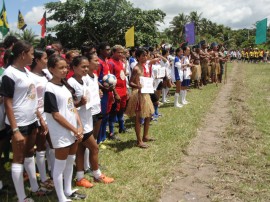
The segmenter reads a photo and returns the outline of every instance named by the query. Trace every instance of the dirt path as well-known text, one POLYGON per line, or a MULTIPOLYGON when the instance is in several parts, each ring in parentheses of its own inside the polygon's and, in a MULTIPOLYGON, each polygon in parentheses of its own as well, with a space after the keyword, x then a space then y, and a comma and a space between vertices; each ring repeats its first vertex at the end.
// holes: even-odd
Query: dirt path
POLYGON ((237 75, 238 65, 234 64, 231 74, 226 85, 223 85, 217 97, 210 110, 206 115, 196 137, 191 141, 190 145, 187 149, 186 155, 181 159, 181 163, 175 174, 175 180, 165 187, 161 197, 160 201, 165 202, 195 201, 202 202, 212 201, 209 195, 212 190, 211 181, 216 176, 218 171, 216 167, 208 161, 210 157, 216 155, 222 155, 223 151, 221 145, 223 140, 222 133, 226 132, 226 128, 231 120, 229 105, 229 101, 232 89, 237 75))

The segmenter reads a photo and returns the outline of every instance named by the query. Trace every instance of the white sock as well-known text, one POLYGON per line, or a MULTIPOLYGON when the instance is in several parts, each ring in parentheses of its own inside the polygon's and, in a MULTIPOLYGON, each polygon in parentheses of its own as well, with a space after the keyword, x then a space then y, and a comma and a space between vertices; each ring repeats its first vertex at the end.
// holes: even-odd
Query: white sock
POLYGON ((66 160, 61 160, 55 159, 53 175, 53 179, 54 185, 58 198, 59 202, 63 202, 67 200, 67 199, 64 193, 63 186, 63 174, 66 164, 66 160))
POLYGON ((37 181, 36 174, 35 160, 34 157, 29 157, 24 159, 24 167, 28 175, 31 187, 32 192, 36 192, 39 188, 37 181))
POLYGON ((187 102, 186 98, 187 92, 187 90, 184 90, 184 101, 187 102))
POLYGON ((0 191, 3 187, 3 183, 0 179, 0 191))
POLYGON ((71 187, 72 189, 72 178, 73 170, 73 166, 75 159, 75 155, 68 155, 66 162, 66 166, 64 172, 64 191, 66 196, 70 196, 73 193, 71 187))
POLYGON ((77 181, 79 181, 84 178, 84 171, 77 171, 76 175, 77 181))
POLYGON ((180 94, 181 103, 184 104, 184 90, 182 90, 181 89, 180 94))
POLYGON ((43 151, 38 152, 37 150, 36 155, 36 162, 40 176, 41 181, 44 182, 47 180, 46 172, 45 157, 45 153, 47 152, 43 151))
POLYGON ((50 153, 49 157, 51 166, 51 176, 53 176, 54 169, 55 159, 55 149, 50 149, 50 153))
MULTIPOLYGON (((178 103, 179 105, 178 101, 179 97, 179 93, 175 93, 175 96, 174 105, 175 107, 178 103)), ((181 91, 180 90, 180 92, 181 92, 181 91)))
POLYGON ((93 174, 94 178, 99 179, 101 175, 101 173, 100 169, 93 171, 93 174))
POLYGON ((162 90, 162 102, 164 103, 166 99, 166 89, 164 87, 162 90))
POLYGON ((24 188, 23 173, 24 169, 23 168, 23 164, 12 163, 11 171, 12 175, 12 177, 15 188, 19 202, 23 202, 26 197, 25 191, 24 188))
POLYGON ((84 169, 85 171, 90 168, 89 159, 89 153, 90 153, 88 148, 85 149, 84 158, 84 169))
POLYGON ((166 98, 170 89, 171 88, 166 87, 165 94, 165 98, 166 98))

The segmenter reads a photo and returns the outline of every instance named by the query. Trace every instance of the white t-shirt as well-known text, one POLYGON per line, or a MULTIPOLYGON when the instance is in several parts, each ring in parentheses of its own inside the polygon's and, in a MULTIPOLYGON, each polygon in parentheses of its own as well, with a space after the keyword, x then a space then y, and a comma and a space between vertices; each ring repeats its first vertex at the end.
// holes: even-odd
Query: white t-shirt
MULTIPOLYGON (((187 69, 183 71, 183 79, 190 79, 191 70, 189 66, 186 66, 185 69, 187 69)), ((183 56, 182 63, 185 64, 190 64, 189 57, 187 56, 183 56)))
POLYGON ((52 75, 47 68, 43 69, 42 70, 48 80, 50 80, 54 77, 52 75))
MULTIPOLYGON (((5 71, 2 78, 1 93, 2 96, 12 98, 13 100, 13 110, 17 126, 27 126, 33 123, 37 120, 36 116, 37 104, 37 96, 35 84, 31 74, 28 69, 24 68, 24 71, 19 70, 10 65, 5 71)), ((11 124, 6 116, 5 122, 9 125, 11 124)))
POLYGON ((69 146, 74 143, 76 139, 73 132, 67 129, 54 119, 52 115, 53 112, 58 112, 72 125, 77 129, 76 110, 74 105, 72 96, 69 90, 63 85, 58 85, 48 82, 46 86, 44 100, 44 110, 46 117, 48 127, 51 141, 54 148, 61 148, 69 146))
POLYGON ((153 85, 155 90, 156 90, 160 82, 164 81, 163 80, 161 77, 160 79, 159 72, 161 68, 166 68, 164 67, 163 67, 159 64, 161 63, 155 63, 157 64, 152 64, 152 78, 154 79, 153 83, 154 81, 153 85))
MULTIPOLYGON (((79 102, 81 100, 82 96, 85 96, 87 100, 87 102, 90 102, 89 96, 90 98, 90 89, 86 84, 86 82, 83 82, 82 84, 78 82, 75 78, 72 77, 68 79, 68 84, 75 90, 75 94, 79 102)), ((92 115, 90 107, 87 110, 87 106, 85 105, 78 107, 77 109, 81 119, 84 130, 84 134, 89 133, 89 132, 93 131, 93 122, 92 115)))
POLYGON ((98 77, 95 75, 92 77, 88 75, 84 77, 83 76, 83 80, 90 89, 90 103, 92 115, 95 115, 100 113, 101 111, 100 97, 99 92, 98 77))
POLYGON ((37 98, 38 102, 37 106, 38 110, 42 116, 44 120, 45 121, 46 121, 46 117, 44 113, 44 96, 46 85, 48 82, 48 80, 46 76, 43 76, 35 74, 31 72, 30 71, 31 76, 32 76, 35 83, 37 94, 37 98))

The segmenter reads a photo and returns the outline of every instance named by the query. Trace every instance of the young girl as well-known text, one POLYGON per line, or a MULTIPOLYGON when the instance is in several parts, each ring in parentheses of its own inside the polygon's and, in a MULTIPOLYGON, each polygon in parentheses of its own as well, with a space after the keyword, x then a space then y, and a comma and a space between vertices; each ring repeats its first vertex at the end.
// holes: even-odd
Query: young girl
MULTIPOLYGON (((29 201, 33 201, 32 199, 26 196, 24 188, 23 173, 24 167, 27 172, 29 177, 32 193, 34 195, 44 195, 49 193, 49 191, 45 189, 39 188, 36 177, 36 173, 34 156, 34 147, 38 128, 37 117, 40 119, 42 118, 40 114, 37 110, 37 98, 35 84, 29 71, 24 67, 32 64, 34 49, 30 43, 23 41, 18 41, 13 47, 9 58, 8 67, 5 71, 2 79, 1 94, 4 98, 5 110, 7 116, 5 122, 7 125, 7 131, 12 134, 12 141, 13 159, 11 171, 14 184, 19 202, 29 201)), ((41 121, 42 131, 46 133, 46 127, 41 121)))
POLYGON ((187 90, 188 86, 190 85, 190 77, 192 73, 191 70, 191 66, 192 68, 193 64, 191 64, 189 59, 190 53, 190 48, 186 46, 184 47, 183 48, 183 55, 184 53, 182 60, 181 59, 182 65, 181 63, 183 74, 183 80, 181 84, 181 89, 180 93, 181 99, 181 103, 184 105, 190 103, 186 100, 187 90))
POLYGON ((150 77, 151 76, 149 71, 146 71, 145 64, 147 60, 147 52, 143 49, 138 49, 135 54, 138 61, 138 64, 134 67, 130 80, 130 86, 133 90, 126 110, 126 114, 131 117, 135 116, 135 130, 137 138, 137 146, 140 148, 147 148, 149 147, 145 142, 154 140, 150 138, 148 134, 150 121, 151 117, 154 112, 154 110, 152 102, 150 98, 149 94, 142 94, 141 91, 140 76, 150 77), (143 138, 141 138, 140 123, 140 118, 144 118, 144 131, 143 138))
POLYGON ((173 68, 172 73, 173 71, 173 75, 172 79, 174 83, 175 81, 176 87, 175 98, 174 103, 174 107, 178 107, 179 108, 184 107, 178 102, 179 98, 179 95, 181 87, 182 77, 182 72, 183 72, 181 68, 181 59, 183 52, 184 51, 180 48, 177 48, 176 51, 175 60, 174 58, 173 68))
POLYGON ((52 145, 55 150, 55 161, 53 173, 53 179, 56 192, 60 202, 71 201, 70 199, 83 199, 87 196, 78 193, 71 189, 72 181, 73 166, 78 144, 83 138, 83 129, 81 121, 74 105, 71 92, 68 89, 69 86, 62 80, 66 77, 67 69, 67 62, 60 56, 51 56, 48 61, 48 67, 53 76, 53 77, 48 83, 46 87, 44 99, 44 112, 45 110, 52 145), (63 188, 63 175, 64 177, 64 191, 63 188))
POLYGON ((85 148, 88 148, 90 150, 91 168, 92 168, 95 181, 99 182, 110 183, 115 179, 107 177, 101 173, 98 167, 98 146, 93 135, 93 124, 92 115, 90 107, 90 98, 91 100, 90 93, 91 89, 90 82, 87 81, 87 77, 83 79, 88 73, 89 62, 87 58, 83 56, 76 56, 72 62, 72 66, 74 71, 74 75, 68 81, 69 85, 75 90, 75 94, 76 98, 75 101, 75 105, 78 109, 79 114, 82 122, 84 131, 83 132, 83 138, 81 143, 79 144, 76 156, 77 179, 76 184, 78 186, 82 186, 88 188, 93 187, 93 184, 88 181, 88 180, 84 178, 84 156, 85 148))
MULTIPOLYGON (((47 56, 46 52, 40 49, 35 49, 33 62, 30 66, 31 70, 31 74, 34 80, 36 88, 37 93, 38 105, 38 109, 41 115, 42 115, 39 121, 39 127, 41 123, 47 126, 46 119, 46 117, 44 113, 44 95, 46 84, 48 83, 48 79, 43 71, 47 66, 47 56)), ((52 189, 53 188, 53 184, 52 180, 48 179, 46 173, 45 152, 46 154, 46 138, 47 140, 49 136, 48 134, 41 130, 40 126, 37 135, 36 142, 37 149, 36 152, 36 161, 37 165, 40 175, 41 183, 40 183, 42 187, 44 187, 48 189, 52 189)), ((47 160, 51 157, 47 156, 47 160)), ((48 132, 47 129, 45 132, 48 132)), ((51 76, 50 74, 49 77, 51 76)))

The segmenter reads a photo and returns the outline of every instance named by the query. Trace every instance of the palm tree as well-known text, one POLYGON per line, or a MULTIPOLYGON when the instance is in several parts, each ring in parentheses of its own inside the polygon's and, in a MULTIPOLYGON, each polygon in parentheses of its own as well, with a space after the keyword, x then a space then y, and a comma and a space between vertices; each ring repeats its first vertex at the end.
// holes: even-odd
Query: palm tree
POLYGON ((201 19, 202 13, 198 14, 197 11, 192 11, 191 13, 190 11, 189 18, 190 22, 194 22, 196 29, 196 34, 200 35, 198 34, 200 34, 201 26, 201 19))
POLYGON ((174 36, 174 43, 176 44, 185 40, 184 37, 184 27, 187 23, 189 19, 190 18, 183 13, 178 14, 180 15, 174 17, 172 21, 169 23, 171 24, 170 28, 174 36))
POLYGON ((19 33, 16 33, 17 37, 22 40, 28 41, 30 43, 34 46, 35 46, 40 43, 40 39, 38 39, 38 35, 35 34, 32 29, 25 29, 23 32, 18 34, 19 33))

